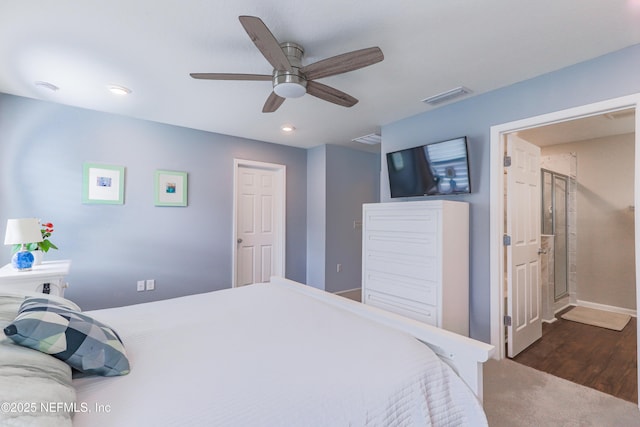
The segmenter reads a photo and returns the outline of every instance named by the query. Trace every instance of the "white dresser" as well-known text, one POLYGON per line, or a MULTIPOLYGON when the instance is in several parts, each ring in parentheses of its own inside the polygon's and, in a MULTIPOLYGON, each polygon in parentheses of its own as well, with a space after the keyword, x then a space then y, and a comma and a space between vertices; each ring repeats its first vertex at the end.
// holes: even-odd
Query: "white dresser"
POLYGON ((381 203, 363 205, 363 233, 362 302, 400 314, 465 336, 469 336, 469 205, 465 202, 459 202, 438 200, 430 201, 381 203))
POLYGON ((69 274, 71 262, 70 260, 63 260, 59 261, 46 261, 39 265, 35 265, 30 271, 16 271, 9 263, 0 269, 0 288, 9 288, 25 290, 32 292, 45 293, 60 296, 64 296, 64 290, 68 285, 65 280, 66 276, 69 274))

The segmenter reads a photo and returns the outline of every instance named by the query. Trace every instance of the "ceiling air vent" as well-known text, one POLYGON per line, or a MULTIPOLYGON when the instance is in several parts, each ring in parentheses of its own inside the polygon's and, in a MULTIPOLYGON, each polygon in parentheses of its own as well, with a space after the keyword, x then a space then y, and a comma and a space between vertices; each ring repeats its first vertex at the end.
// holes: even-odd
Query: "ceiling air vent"
POLYGON ((433 106, 441 104, 462 96, 466 95, 471 93, 472 91, 466 87, 460 86, 442 93, 423 99, 422 102, 433 106))
POLYGON ((362 144, 373 145, 380 144, 381 142, 381 135, 374 133, 367 135, 353 139, 352 140, 353 142, 364 143, 362 144))

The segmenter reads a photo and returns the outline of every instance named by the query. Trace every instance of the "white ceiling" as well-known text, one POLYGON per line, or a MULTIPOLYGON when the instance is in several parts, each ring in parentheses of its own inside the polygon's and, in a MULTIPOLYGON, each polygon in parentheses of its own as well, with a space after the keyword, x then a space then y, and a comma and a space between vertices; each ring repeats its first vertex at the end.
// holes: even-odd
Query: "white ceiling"
POLYGON ((640 39, 640 0, 445 0, 348 0, 224 0, 115 0, 107 1, 65 0, 0 0, 0 92, 225 134, 300 147, 310 147, 326 143, 354 146, 353 138, 378 131, 380 126, 433 109, 420 100, 461 85, 473 90, 473 96, 638 43, 640 39), (361 100, 352 108, 340 107, 311 96, 287 100, 277 112, 266 114, 260 111, 271 90, 270 82, 193 80, 189 72, 217 72, 271 74, 271 66, 258 51, 238 21, 238 15, 259 15, 280 42, 293 41, 305 47, 305 64, 357 49, 379 45, 385 56, 383 63, 320 80, 361 100), (133 90, 127 97, 116 97, 105 90, 108 84, 121 84, 133 90), (54 92, 33 84, 37 81, 47 81, 61 88, 54 92), (284 134, 279 126, 289 122, 297 128, 294 134, 284 134))
POLYGON ((623 110, 576 119, 533 128, 517 132, 518 136, 538 146, 546 146, 591 140, 600 138, 633 133, 635 132, 635 109, 626 109, 623 110))

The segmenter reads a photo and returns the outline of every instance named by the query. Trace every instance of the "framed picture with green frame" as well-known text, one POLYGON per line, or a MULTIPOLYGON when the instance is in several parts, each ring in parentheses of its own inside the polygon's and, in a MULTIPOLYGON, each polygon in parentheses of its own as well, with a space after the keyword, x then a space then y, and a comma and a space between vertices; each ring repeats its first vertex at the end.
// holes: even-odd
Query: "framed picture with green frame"
POLYGON ((83 163, 83 170, 82 193, 82 204, 124 204, 125 170, 124 166, 117 166, 93 163, 83 163))
POLYGON ((155 206, 172 206, 183 207, 187 206, 187 194, 188 190, 187 177, 187 172, 172 171, 166 170, 155 170, 155 206))

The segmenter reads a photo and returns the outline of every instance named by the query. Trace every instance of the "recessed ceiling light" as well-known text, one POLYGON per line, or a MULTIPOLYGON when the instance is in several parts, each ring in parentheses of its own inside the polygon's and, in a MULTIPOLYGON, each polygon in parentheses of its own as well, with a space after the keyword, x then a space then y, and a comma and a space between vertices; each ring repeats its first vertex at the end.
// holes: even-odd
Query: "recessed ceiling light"
POLYGON ((290 133, 294 131, 295 131, 295 127, 293 125, 287 124, 285 124, 281 126, 281 129, 283 132, 290 133))
POLYGON ((49 82, 43 81, 37 81, 33 83, 38 87, 43 88, 45 88, 52 91, 58 91, 59 89, 59 87, 49 82))
POLYGON ((127 95, 131 93, 132 91, 128 88, 123 86, 117 85, 108 85, 108 90, 112 93, 116 95, 127 95))

